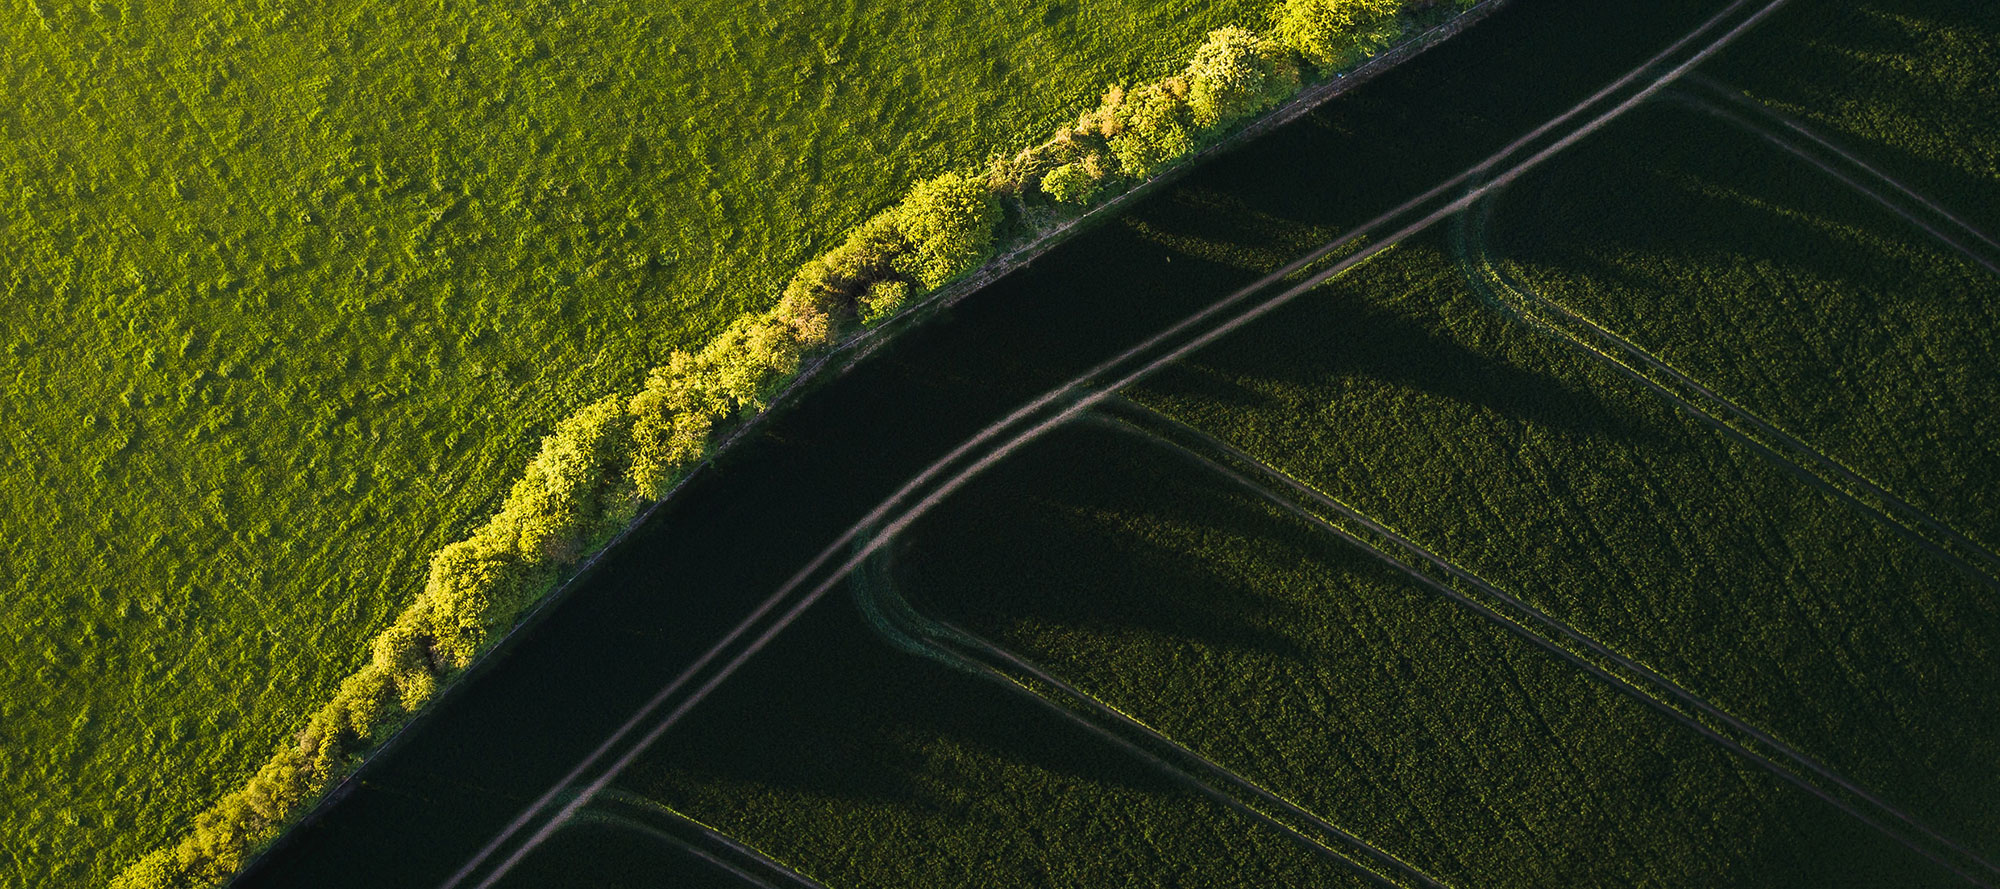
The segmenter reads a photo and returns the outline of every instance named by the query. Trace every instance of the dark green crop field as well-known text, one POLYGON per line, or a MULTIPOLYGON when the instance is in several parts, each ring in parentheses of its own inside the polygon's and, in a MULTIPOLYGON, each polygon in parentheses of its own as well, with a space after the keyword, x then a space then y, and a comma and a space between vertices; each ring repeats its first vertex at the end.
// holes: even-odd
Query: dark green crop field
POLYGON ((0 462, 0 683, 0 885, 98 884, 252 769, 366 655, 361 643, 422 585, 422 559, 488 511, 554 419, 707 336, 744 309, 768 307, 794 266, 921 177, 1007 149, 1088 105, 1106 82, 1163 74, 1213 27, 1259 16, 1265 4, 1165 2, 677 3, 51 3, 20 0, 0 14, 0 248, 0 462))
POLYGON ((1106 424, 1057 436, 984 479, 909 533, 895 553, 892 595, 1034 661, 1126 713, 1331 820, 1450 886, 1784 886, 1947 885, 1901 849, 1604 682, 1412 580, 1369 552, 1273 506, 1138 429, 1106 424))
MULTIPOLYGON (((813 612, 618 781, 621 789, 700 820, 829 886, 907 887, 972 886, 1236 887, 1365 885, 1342 866, 1279 834, 1247 829, 1239 816, 1133 761, 1116 748, 1001 686, 907 655, 873 639, 855 610, 841 606, 813 612)), ((569 885, 555 876, 603 854, 602 849, 548 847, 500 886, 569 885)))
MULTIPOLYGON (((1601 325, 1967 538, 1990 569, 2000 567, 2000 243, 1986 242, 2000 216, 1981 195, 2000 175, 1992 154, 2000 138, 1968 132, 1955 140, 1956 177, 1915 161, 1925 134, 1955 98, 1958 108, 1983 109, 1988 126, 2000 125, 2000 15, 1987 13, 1983 29, 1949 18, 1887 19, 1855 12, 1841 19, 1854 27, 1812 37, 1822 53, 1860 54, 1878 40, 1882 21, 1901 21, 1901 43, 1930 47, 1908 73, 1951 91, 1947 96, 1899 85, 1873 113, 1882 122, 1866 133, 1823 125, 1844 106, 1819 96, 1770 107, 1728 99, 1745 90, 1791 94, 1791 80, 1824 82, 1821 67, 1754 67, 1760 53, 1795 53, 1797 37, 1777 25, 1717 67, 1713 78, 1678 88, 1659 107, 1625 122, 1621 134, 1579 146, 1574 152, 1515 184, 1485 214, 1473 232, 1475 262, 1498 263, 1525 288, 1601 325), (1853 165, 1852 158, 1886 174, 1914 195, 1853 165), (1815 144, 1790 127, 1797 120, 1829 143, 1815 144), (1772 134, 1804 149, 1797 155, 1766 137, 1772 134), (1886 207, 1854 186, 1895 200, 1886 207)), ((1982 114, 1957 114, 1955 127, 1982 114)))
POLYGON ((2000 678, 2000 606, 1981 580, 1802 481, 1785 467, 1677 410, 1665 400, 1479 299, 1441 238, 1406 244, 1145 386, 1139 400, 1227 440, 1785 741, 1949 834, 1994 850, 2000 830, 1990 799, 1999 790, 2000 723, 1979 703, 2000 678))

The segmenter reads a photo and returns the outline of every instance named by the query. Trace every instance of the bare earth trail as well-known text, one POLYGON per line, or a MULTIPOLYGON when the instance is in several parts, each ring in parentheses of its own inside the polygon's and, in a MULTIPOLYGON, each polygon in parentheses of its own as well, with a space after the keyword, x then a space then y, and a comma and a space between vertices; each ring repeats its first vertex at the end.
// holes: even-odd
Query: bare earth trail
POLYGON ((485 889, 499 880, 741 666, 908 525, 982 471, 1121 390, 1264 315, 1396 243, 1454 215, 1649 99, 1783 6, 1787 0, 1737 0, 1654 57, 1471 168, 1192 315, 989 425, 923 470, 836 539, 709 650, 667 684, 561 780, 530 805, 438 888, 450 889, 466 883, 485 889), (1224 314, 1264 290, 1343 250, 1350 250, 1338 262, 1232 315, 1224 314), (521 832, 540 824, 492 867, 486 865, 521 832), (1564 131, 1564 126, 1595 111, 1595 115, 1564 131))
POLYGON ((1214 436, 1121 398, 1101 422, 1164 446, 1262 498, 1279 509, 1338 536, 1428 588, 1451 599, 1702 734, 1706 738, 1816 796, 1887 837, 1978 886, 1992 886, 2000 868, 1816 760, 1648 667, 1500 588, 1458 564, 1316 488, 1214 436), (1479 595, 1479 599, 1451 585, 1458 582, 1479 595), (1332 520, 1317 510, 1328 510, 1341 521, 1332 520), (1244 470, 1265 480, 1253 480, 1244 470))
POLYGON ((1125 712, 1055 676, 1031 660, 948 621, 921 613, 895 583, 889 561, 890 550, 871 548, 875 555, 850 576, 858 603, 873 628, 895 647, 985 678, 1029 698, 1033 703, 1107 740, 1200 793, 1387 886, 1449 889, 1448 885, 1311 810, 1264 787, 1125 712))
POLYGON ((1579 348, 1616 373, 1638 383, 1731 438, 1768 457, 1795 477, 1846 503, 1994 589, 2000 591, 2000 554, 1843 462, 1695 378, 1613 330, 1522 283, 1499 267, 1490 247, 1490 220, 1495 193, 1466 211, 1454 239, 1467 280, 1492 301, 1579 348))

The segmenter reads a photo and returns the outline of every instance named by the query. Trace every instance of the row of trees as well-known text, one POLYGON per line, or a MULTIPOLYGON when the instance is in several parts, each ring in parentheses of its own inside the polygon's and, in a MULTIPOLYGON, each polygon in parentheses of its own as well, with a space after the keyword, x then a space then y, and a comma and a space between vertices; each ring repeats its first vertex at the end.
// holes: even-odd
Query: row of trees
POLYGON ((425 586, 413 604, 372 640, 369 659, 247 783, 198 816, 188 836, 141 859, 113 882, 120 889, 218 886, 393 726, 423 706, 450 675, 464 667, 575 562, 616 533, 710 452, 718 430, 760 411, 810 354, 830 346, 845 331, 889 317, 915 294, 934 289, 978 266, 993 250, 1002 217, 1000 199, 1045 200, 1073 207, 1088 203, 1113 183, 1142 181, 1222 131, 1296 93, 1303 64, 1325 71, 1347 66, 1395 40, 1406 9, 1436 5, 1437 0, 1285 0, 1271 34, 1228 27, 1211 33, 1182 72, 1161 81, 1108 91, 1100 104, 1046 142, 992 164, 984 177, 950 173, 916 184, 901 202, 852 230, 840 245, 800 267, 771 311, 743 316, 698 352, 677 352, 652 371, 637 394, 598 399, 557 425, 491 520, 432 556, 425 586))

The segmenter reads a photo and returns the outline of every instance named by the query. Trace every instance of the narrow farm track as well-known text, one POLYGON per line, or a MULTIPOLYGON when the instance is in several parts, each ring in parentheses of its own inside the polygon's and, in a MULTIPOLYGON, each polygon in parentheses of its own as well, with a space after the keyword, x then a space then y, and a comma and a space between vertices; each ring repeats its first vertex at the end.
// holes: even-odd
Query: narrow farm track
POLYGON ((1812 129, 1809 125, 1713 78, 1695 72, 1686 78, 1683 85, 1667 94, 1671 98, 1688 103, 1763 138, 1808 163, 1907 220, 1988 270, 2000 273, 2000 240, 1976 227, 1938 201, 1931 199, 1812 129), (1758 119, 1760 123, 1730 112, 1696 96, 1690 88, 1698 88, 1758 119), (1841 170, 1843 166, 1899 196, 1900 200, 1859 183, 1841 170), (1955 228, 1966 240, 1943 233, 1940 228, 1955 228), (1938 225, 1921 218, 1928 214, 1938 225))
POLYGON ((762 851, 683 813, 644 797, 608 789, 599 794, 578 817, 633 830, 674 845, 753 885, 773 889, 783 886, 793 886, 799 889, 829 889, 825 885, 762 851))
POLYGON ((1884 835, 1975 885, 1992 887, 2000 868, 1807 755, 1637 661, 1492 584, 1475 573, 1275 467, 1210 434, 1121 398, 1106 404, 1112 411, 1099 422, 1152 441, 1192 460, 1290 514, 1337 535, 1427 587, 1470 608, 1498 624, 1635 697, 1784 780, 1802 788, 1884 835), (1360 529, 1351 529, 1317 512, 1326 509, 1360 529), (1459 582, 1490 601, 1482 601, 1451 585, 1459 582), (1912 837, 1889 822, 1897 822, 1921 836, 1912 837), (1266 479, 1259 483, 1230 464, 1266 479), (1833 785, 1826 789, 1805 773, 1833 785), (1493 606, 1493 600, 1507 607, 1507 612, 1493 606), (1584 657, 1577 648, 1604 662, 1584 657), (1770 751, 1776 759, 1752 747, 1770 751))
POLYGON ((1281 831, 1307 847, 1388 886, 1445 889, 1449 886, 1379 847, 1168 736, 1148 724, 1057 677, 1029 659, 950 622, 921 613, 894 582, 889 561, 891 550, 874 548, 872 557, 849 577, 858 603, 871 626, 895 647, 983 677, 1030 699, 1033 703, 1110 742, 1194 790, 1258 822, 1281 831))
POLYGON ((1963 571, 1976 580, 2000 592, 2000 555, 1959 529, 1915 505, 1865 475, 1698 380, 1603 325, 1524 284, 1500 269, 1492 254, 1489 232, 1493 200, 1491 196, 1468 209, 1456 229, 1457 252, 1468 282, 1491 301, 1511 309, 1527 321, 1572 344, 1612 370, 1673 403, 1697 419, 1774 461, 1782 470, 1848 505, 1963 571))
POLYGON ((1274 310, 1381 251, 1448 218, 1630 111, 1718 52, 1786 4, 1787 0, 1736 0, 1652 58, 1470 168, 1174 324, 994 422, 934 461, 836 538, 722 638, 636 710, 631 717, 445 880, 438 889, 452 889, 476 878, 475 889, 489 888, 771 640, 866 561, 872 552, 979 473, 1106 398, 1274 310), (1338 260, 1281 291, 1228 315, 1247 300, 1338 254, 1338 260), (533 831, 493 866, 486 864, 533 825, 533 831), (851 544, 865 536, 870 542, 859 552, 851 544))

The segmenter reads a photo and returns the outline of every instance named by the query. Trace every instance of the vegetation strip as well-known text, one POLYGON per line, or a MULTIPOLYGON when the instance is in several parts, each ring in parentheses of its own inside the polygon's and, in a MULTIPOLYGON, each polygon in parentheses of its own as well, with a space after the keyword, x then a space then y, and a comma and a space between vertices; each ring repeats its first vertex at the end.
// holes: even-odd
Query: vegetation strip
POLYGON ((810 357, 835 347, 844 329, 877 324, 898 314, 920 292, 937 290, 987 262, 1008 213, 1030 231, 1042 229, 1120 189, 1148 180, 1300 90, 1300 59, 1317 71, 1335 73, 1394 45, 1406 28, 1406 13, 1439 6, 1434 0, 1284 0, 1271 35, 1229 27, 1213 32, 1180 75, 1129 90, 1114 86, 1097 107, 1049 140, 973 174, 950 173, 916 184, 902 201, 853 230, 842 245, 801 267, 770 312, 743 316, 697 353, 676 352, 635 395, 601 398, 557 425, 493 519, 433 557, 424 591, 371 645, 371 660, 242 788, 197 817, 191 836, 146 856, 113 881, 128 888, 219 884, 338 777, 389 727, 428 704, 443 682, 465 668, 574 565, 615 537, 711 454, 724 427, 756 417, 794 382, 810 357))
POLYGON ((1844 502, 1988 586, 2000 591, 2000 557, 1946 522, 1921 509, 1862 474, 1700 382, 1618 334, 1503 273, 1493 260, 1485 233, 1491 210, 1491 197, 1467 212, 1460 247, 1468 281, 1495 303, 1510 308, 1526 320, 1581 349, 1616 373, 1681 406, 1697 419, 1773 460, 1795 477, 1844 502), (1592 337, 1663 375, 1665 384, 1619 357, 1608 353, 1561 324, 1562 319, 1583 327, 1592 337), (1704 408, 1695 398, 1704 399, 1717 409, 1704 408), (1751 428, 1742 430, 1729 416, 1751 428))
MULTIPOLYGON (((581 800, 604 785, 760 649, 867 558, 866 551, 836 563, 857 536, 879 527, 884 531, 870 547, 888 539, 986 467, 1114 393, 1282 305, 1389 246, 1463 209, 1487 191, 1505 184, 1623 114, 1735 40, 1786 3, 1774 0, 1751 10, 1749 0, 1738 0, 1649 60, 1569 110, 1513 142, 1479 164, 1251 285, 1213 304, 997 421, 925 469, 844 533, 762 603, 756 611, 652 699, 568 777, 537 800, 441 888, 450 889, 471 876, 514 835, 541 816, 542 811, 648 717, 829 564, 834 564, 833 576, 820 582, 661 719, 577 798, 581 800), (1337 264, 1203 332, 1117 381, 1087 389, 1085 385, 1206 322, 1209 318, 1334 251, 1360 241, 1497 167, 1500 163, 1672 59, 1697 39, 1727 24, 1729 28, 1693 54, 1646 83, 1639 91, 1459 198, 1375 241, 1337 264), (884 524, 891 511, 981 447, 1042 410, 1071 399, 1076 401, 1053 417, 1008 438, 940 484, 937 489, 884 524)), ((581 803, 572 801, 478 885, 487 887, 543 839, 581 803)))
POLYGON ((857 547, 874 549, 874 554, 853 575, 859 603, 873 629, 899 648, 981 676, 1026 695, 1039 705, 1076 723, 1225 804, 1287 834, 1385 884, 1398 887, 1415 885, 1447 889, 1447 885, 1398 857, 1170 737, 1154 727, 1059 678, 1028 659, 952 623, 920 612, 892 581, 885 550, 869 548, 865 540, 857 547), (1305 823, 1304 829, 1262 808, 1267 805, 1305 823), (1310 834, 1325 834, 1348 851, 1328 845, 1310 834))
POLYGON ((1104 423, 1171 448, 1286 511, 1344 539, 1424 585, 1472 609, 1496 623, 1628 693, 1778 777, 1808 791, 1872 829, 1979 887, 1994 883, 1973 874, 1947 856, 1953 853, 1988 871, 2000 873, 1991 863, 1820 763, 1655 672, 1500 589, 1466 569, 1412 541, 1333 498, 1213 436, 1141 406, 1124 401, 1119 415, 1104 423), (1838 790, 1911 827, 1944 847, 1945 851, 1932 850, 1785 765, 1716 730, 1710 719, 1835 784, 1838 790), (1619 667, 1618 674, 1586 658, 1520 620, 1462 592, 1424 570, 1411 557, 1513 608, 1519 614, 1619 667), (1332 510, 1386 540, 1388 548, 1321 516, 1295 498, 1332 510), (1189 437, 1275 483, 1278 488, 1255 481, 1181 440, 1189 437), (1689 714, 1666 698, 1680 701, 1697 711, 1689 714))

